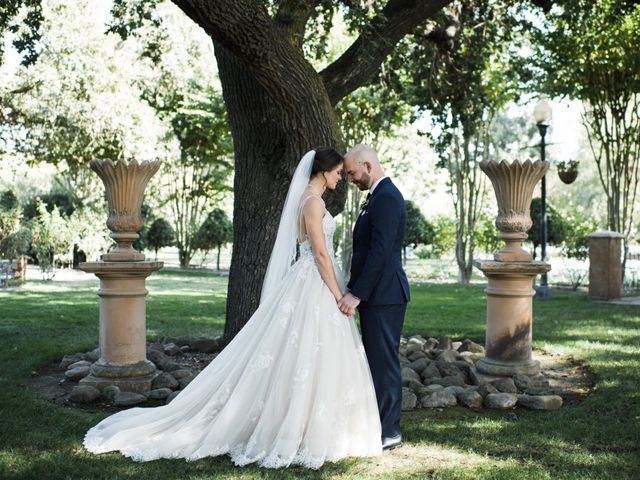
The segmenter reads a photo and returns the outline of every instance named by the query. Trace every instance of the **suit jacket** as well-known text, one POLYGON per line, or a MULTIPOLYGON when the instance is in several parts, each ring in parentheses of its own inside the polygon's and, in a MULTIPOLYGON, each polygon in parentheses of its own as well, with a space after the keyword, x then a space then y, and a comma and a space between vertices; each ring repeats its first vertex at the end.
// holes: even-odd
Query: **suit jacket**
POLYGON ((355 225, 353 235, 353 250, 350 279, 348 286, 350 292, 361 300, 361 306, 402 304, 408 302, 410 298, 409 284, 402 266, 402 251, 405 232, 407 215, 403 196, 389 178, 383 178, 369 198, 367 207, 360 213, 355 225))

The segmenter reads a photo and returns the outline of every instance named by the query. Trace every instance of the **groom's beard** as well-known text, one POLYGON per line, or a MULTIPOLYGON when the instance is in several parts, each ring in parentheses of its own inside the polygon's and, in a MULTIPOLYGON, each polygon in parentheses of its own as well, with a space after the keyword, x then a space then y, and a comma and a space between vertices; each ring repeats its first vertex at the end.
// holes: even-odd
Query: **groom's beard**
POLYGON ((361 179, 356 180, 354 179, 352 183, 353 183, 362 191, 368 190, 370 187, 371 181, 370 183, 371 178, 369 174, 365 173, 363 173, 360 178, 361 179))

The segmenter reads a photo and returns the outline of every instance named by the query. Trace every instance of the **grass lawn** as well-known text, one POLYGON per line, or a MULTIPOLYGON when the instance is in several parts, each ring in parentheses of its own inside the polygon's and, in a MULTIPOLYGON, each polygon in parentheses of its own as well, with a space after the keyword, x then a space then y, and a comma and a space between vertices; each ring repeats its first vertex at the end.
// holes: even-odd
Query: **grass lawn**
MULTIPOLYGON (((311 472, 298 467, 272 472, 252 467, 237 468, 225 457, 205 459, 190 463, 180 460, 162 460, 140 465, 113 453, 97 456, 86 453, 80 445, 85 431, 107 415, 55 406, 39 398, 28 386, 32 371, 66 354, 95 348, 98 338, 98 312, 97 281, 66 283, 29 282, 17 290, 0 292, 0 479, 223 479, 339 478, 548 479, 640 479, 640 307, 594 303, 581 293, 557 292, 554 301, 534 304, 534 347, 574 357, 590 364, 599 378, 595 391, 578 403, 569 404, 556 411, 545 413, 516 410, 516 420, 504 412, 488 411, 476 412, 461 408, 403 413, 404 447, 374 459, 349 459, 311 472)), ((216 335, 223 331, 226 277, 200 273, 161 272, 150 277, 147 308, 148 336, 189 334, 216 335)), ((468 338, 484 343, 485 301, 482 286, 428 284, 412 286, 413 300, 406 315, 405 332, 427 335, 449 335, 457 339, 468 338)))

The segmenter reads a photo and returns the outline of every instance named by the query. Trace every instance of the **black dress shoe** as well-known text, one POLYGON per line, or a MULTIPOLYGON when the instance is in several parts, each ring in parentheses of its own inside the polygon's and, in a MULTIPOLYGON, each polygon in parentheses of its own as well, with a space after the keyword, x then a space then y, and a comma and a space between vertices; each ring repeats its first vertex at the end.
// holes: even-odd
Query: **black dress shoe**
POLYGON ((383 450, 391 450, 400 447, 402 444, 402 438, 401 434, 393 437, 383 437, 382 440, 382 444, 383 450))

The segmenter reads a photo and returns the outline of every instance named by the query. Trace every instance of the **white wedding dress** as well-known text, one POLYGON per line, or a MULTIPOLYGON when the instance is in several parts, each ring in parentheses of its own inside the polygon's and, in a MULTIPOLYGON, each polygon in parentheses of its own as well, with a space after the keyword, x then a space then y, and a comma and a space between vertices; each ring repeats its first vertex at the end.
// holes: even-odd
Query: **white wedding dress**
MULTIPOLYGON (((340 312, 333 296, 319 274, 309 241, 300 244, 300 256, 231 343, 168 405, 154 408, 134 408, 119 412, 105 419, 86 434, 84 445, 90 452, 99 453, 117 450, 139 462, 163 458, 183 458, 190 460, 227 453, 238 466, 256 462, 262 467, 277 468, 296 464, 317 470, 325 461, 335 461, 350 456, 371 456, 381 454, 381 430, 374 388, 361 339, 352 317, 347 317, 340 312)), ((333 257, 333 236, 336 224, 327 211, 323 223, 327 248, 333 257)))

